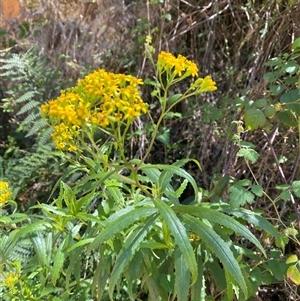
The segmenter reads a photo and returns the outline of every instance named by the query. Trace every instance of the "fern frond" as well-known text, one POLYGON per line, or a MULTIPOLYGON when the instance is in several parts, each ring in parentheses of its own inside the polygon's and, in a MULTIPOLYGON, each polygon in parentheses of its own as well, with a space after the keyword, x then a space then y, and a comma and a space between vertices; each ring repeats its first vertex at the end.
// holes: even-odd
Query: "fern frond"
MULTIPOLYGON (((39 94, 35 91, 30 91, 26 92, 22 95, 16 99, 16 103, 20 103, 25 102, 30 100, 31 101, 36 94, 39 94)), ((37 104, 40 104, 40 102, 36 101, 37 104)), ((17 114, 21 114, 19 111, 17 114)), ((21 111, 23 109, 22 107, 21 111)))

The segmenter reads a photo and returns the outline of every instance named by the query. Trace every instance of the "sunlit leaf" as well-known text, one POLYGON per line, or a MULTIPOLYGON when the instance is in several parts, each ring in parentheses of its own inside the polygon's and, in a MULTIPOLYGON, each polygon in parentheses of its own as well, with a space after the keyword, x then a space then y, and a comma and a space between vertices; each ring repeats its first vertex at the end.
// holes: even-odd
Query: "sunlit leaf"
POLYGON ((245 112, 244 119, 246 127, 249 130, 254 130, 258 128, 259 127, 264 125, 266 121, 266 118, 262 111, 261 111, 257 109, 247 109, 245 112))
POLYGON ((287 258, 286 263, 287 264, 294 263, 298 261, 298 256, 296 254, 292 254, 287 258))
POLYGON ((293 265, 289 267, 287 271, 287 277, 297 285, 300 285, 300 273, 298 269, 295 265, 293 265))

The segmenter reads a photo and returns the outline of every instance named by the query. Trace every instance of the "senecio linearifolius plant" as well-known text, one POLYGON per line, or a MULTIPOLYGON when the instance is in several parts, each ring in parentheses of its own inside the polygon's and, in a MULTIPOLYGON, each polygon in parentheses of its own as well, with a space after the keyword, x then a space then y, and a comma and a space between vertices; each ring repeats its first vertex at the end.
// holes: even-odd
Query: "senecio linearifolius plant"
POLYGON ((198 79, 198 69, 195 63, 180 55, 176 56, 163 51, 158 54, 157 63, 153 58, 154 51, 149 36, 145 44, 147 58, 152 62, 156 73, 153 79, 147 81, 153 88, 152 96, 157 98, 160 104, 160 115, 153 118, 148 104, 143 101, 139 91, 142 80, 130 75, 116 74, 100 69, 79 80, 75 87, 63 91, 59 97, 41 106, 42 115, 53 129, 52 137, 57 148, 74 169, 67 171, 69 176, 72 172, 81 172, 82 176, 72 187, 61 180, 59 195, 50 205, 45 203, 34 206, 34 210, 40 209, 44 214, 35 215, 30 224, 24 224, 13 231, 13 242, 23 235, 31 235, 37 260, 31 262, 31 280, 39 279, 35 284, 39 292, 38 301, 51 296, 57 300, 145 300, 210 300, 206 287, 208 282, 214 282, 219 296, 229 300, 237 299, 245 300, 256 292, 259 283, 250 280, 251 270, 243 259, 244 248, 230 238, 233 233, 250 241, 257 250, 247 250, 247 254, 254 254, 259 259, 261 254, 266 255, 264 248, 244 224, 248 219, 254 225, 278 237, 277 232, 263 217, 245 209, 232 209, 226 202, 214 203, 203 202, 196 180, 182 167, 191 160, 201 167, 194 159, 183 159, 171 164, 148 164, 147 160, 163 121, 178 103, 193 96, 217 90, 216 83, 208 76, 198 79), (136 119, 144 116, 149 118, 153 128, 148 136, 148 145, 141 157, 129 159, 124 147, 128 131, 136 119), (180 204, 179 199, 189 183, 194 189, 194 200, 187 205, 180 204), (171 94, 171 87, 186 79, 193 79, 188 89, 180 94, 171 94), (183 179, 179 185, 173 183, 172 177, 183 179), (34 262, 40 267, 34 270, 34 262))

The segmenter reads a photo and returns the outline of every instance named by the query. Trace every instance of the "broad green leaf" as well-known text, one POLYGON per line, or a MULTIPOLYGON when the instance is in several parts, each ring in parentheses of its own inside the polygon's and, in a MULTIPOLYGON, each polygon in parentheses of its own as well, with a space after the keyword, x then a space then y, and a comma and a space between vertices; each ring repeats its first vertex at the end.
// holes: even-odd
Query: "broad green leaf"
POLYGON ((55 287, 57 281, 59 278, 62 270, 65 257, 65 253, 58 249, 53 260, 54 261, 52 270, 51 271, 51 275, 52 283, 55 287))
POLYGON ((179 219, 171 208, 161 200, 154 200, 153 201, 155 205, 158 209, 161 217, 167 224, 173 236, 174 236, 175 242, 179 248, 189 268, 192 275, 192 282, 195 283, 197 279, 197 264, 194 252, 190 242, 189 237, 183 224, 179 219))
MULTIPOLYGON (((298 82, 298 78, 296 77, 288 77, 284 79, 284 84, 287 85, 293 85, 297 83, 298 82)), ((299 55, 300 57, 300 54, 299 55)))
MULTIPOLYGON (((115 234, 119 233, 130 225, 135 223, 138 220, 155 214, 158 211, 154 208, 137 208, 133 210, 120 216, 118 214, 118 218, 114 220, 107 224, 107 227, 103 230, 102 230, 100 234, 96 236, 94 240, 91 244, 89 248, 90 251, 106 241, 112 238, 115 234)), ((155 217, 157 217, 156 214, 155 217)))
POLYGON ((292 46, 292 50, 294 51, 298 49, 296 48, 300 48, 300 38, 298 38, 293 42, 292 46))
POLYGON ((239 157, 243 157, 248 160, 254 163, 256 162, 259 157, 259 155, 254 149, 250 149, 242 148, 237 152, 236 156, 239 157))
POLYGON ((151 216, 144 221, 142 225, 135 230, 129 234, 129 236, 125 239, 124 244, 122 249, 118 255, 112 272, 110 277, 109 286, 109 294, 112 301, 113 299, 113 295, 114 289, 117 283, 120 279, 121 274, 124 273, 125 267, 133 257, 133 261, 134 260, 133 256, 137 250, 140 246, 140 244, 151 229, 154 225, 157 218, 156 214, 155 216, 151 216))
POLYGON ((248 289, 245 280, 238 263, 235 258, 227 243, 224 242, 221 238, 215 231, 200 220, 192 216, 188 215, 184 215, 183 218, 190 227, 192 231, 199 235, 206 244, 210 249, 219 259, 222 263, 225 270, 226 269, 228 273, 230 273, 236 282, 240 287, 246 297, 248 294, 248 289))
POLYGON ((286 110, 278 112, 277 117, 280 122, 287 126, 297 126, 298 124, 296 119, 295 118, 294 114, 289 110, 286 110))
POLYGON ((233 185, 228 189, 229 195, 229 202, 232 208, 237 208, 242 206, 246 204, 247 203, 253 203, 254 199, 254 195, 249 191, 243 187, 239 185, 233 185))
POLYGON ((251 187, 251 191, 257 196, 262 197, 263 195, 263 187, 259 185, 254 185, 251 187))
POLYGON ((248 187, 252 185, 252 184, 251 180, 247 179, 243 179, 239 180, 236 184, 237 184, 241 186, 248 187))
POLYGON ((272 72, 268 72, 266 73, 265 73, 263 77, 264 79, 265 80, 269 82, 274 82, 276 79, 276 77, 274 73, 272 72))
POLYGON ((277 111, 276 110, 274 106, 273 105, 269 105, 265 107, 264 112, 265 116, 268 118, 273 118, 275 115, 277 111))
POLYGON ((180 250, 176 248, 175 253, 175 286, 174 284, 175 289, 175 293, 178 301, 187 301, 188 299, 189 290, 190 286, 190 275, 189 268, 180 250))
POLYGON ((255 107, 258 108, 264 108, 267 104, 267 100, 263 98, 259 99, 254 102, 255 107))
POLYGON ((281 103, 289 103, 297 101, 300 99, 300 90, 298 89, 295 89, 291 90, 283 94, 280 98, 281 103))
POLYGON ((282 58, 278 57, 274 57, 276 58, 272 58, 265 63, 266 66, 271 66, 275 67, 273 66, 277 66, 281 64, 282 64, 283 61, 282 58))
POLYGON ((286 70, 284 71, 292 75, 293 74, 297 72, 299 68, 299 65, 294 61, 289 61, 287 62, 286 62, 284 66, 283 65, 283 69, 286 70))
POLYGON ((300 285, 300 273, 297 267, 298 266, 293 265, 289 267, 287 271, 287 277, 293 282, 297 285, 300 285))
POLYGON ((165 145, 169 145, 170 143, 170 129, 166 128, 164 129, 163 129, 161 133, 157 135, 156 139, 165 145))
POLYGON ((289 191, 282 191, 279 196, 282 200, 287 201, 289 201, 291 196, 291 195, 289 191))
POLYGON ((202 219, 206 219, 211 222, 219 224, 231 229, 236 233, 242 236, 247 239, 260 249, 262 253, 266 256, 265 251, 258 239, 254 236, 250 230, 232 217, 229 216, 223 213, 200 205, 199 206, 183 205, 179 206, 175 206, 171 208, 176 212, 181 213, 187 213, 198 217, 202 219))
POLYGON ((292 184, 292 190, 294 194, 298 197, 300 197, 300 181, 293 181, 292 184))
POLYGON ((289 256, 286 261, 286 264, 289 264, 294 263, 298 261, 298 256, 295 254, 293 254, 289 256))
POLYGON ((254 130, 258 128, 258 127, 262 127, 265 123, 266 122, 266 118, 262 111, 258 110, 260 109, 256 109, 252 108, 254 109, 247 109, 245 112, 244 117, 244 121, 247 129, 250 130, 254 130))
POLYGON ((285 86, 283 85, 270 85, 269 87, 273 95, 276 96, 283 92, 285 88, 285 86))

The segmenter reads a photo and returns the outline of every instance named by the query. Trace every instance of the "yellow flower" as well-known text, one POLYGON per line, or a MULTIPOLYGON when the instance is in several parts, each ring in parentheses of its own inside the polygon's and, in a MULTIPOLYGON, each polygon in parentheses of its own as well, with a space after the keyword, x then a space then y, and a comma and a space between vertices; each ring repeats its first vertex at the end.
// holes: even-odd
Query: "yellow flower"
POLYGON ((3 284, 7 287, 11 289, 14 289, 16 282, 18 281, 19 275, 18 273, 10 271, 11 272, 6 272, 4 275, 3 280, 3 284))
POLYGON ((142 80, 130 75, 120 74, 116 74, 100 69, 89 74, 82 79, 78 80, 77 86, 61 92, 60 96, 41 106, 42 117, 49 119, 50 123, 54 130, 52 136, 57 148, 63 150, 75 150, 75 139, 81 131, 92 126, 115 129, 115 122, 126 124, 142 114, 148 113, 148 105, 144 103, 140 96, 138 86, 143 84, 142 80))
POLYGON ((12 191, 9 186, 8 182, 4 181, 0 181, 0 207, 4 206, 11 198, 12 196, 12 191))
POLYGON ((217 90, 216 84, 217 83, 213 81, 210 76, 206 76, 203 80, 203 78, 198 78, 195 82, 191 84, 190 88, 192 89, 196 89, 196 93, 198 94, 200 93, 211 92, 217 90))
POLYGON ((193 77, 197 75, 198 73, 198 68, 196 64, 185 57, 179 54, 177 58, 173 55, 173 54, 162 51, 158 56, 158 62, 157 64, 159 72, 162 73, 166 71, 168 73, 173 74, 180 77, 184 76, 186 77, 192 75, 193 77))

